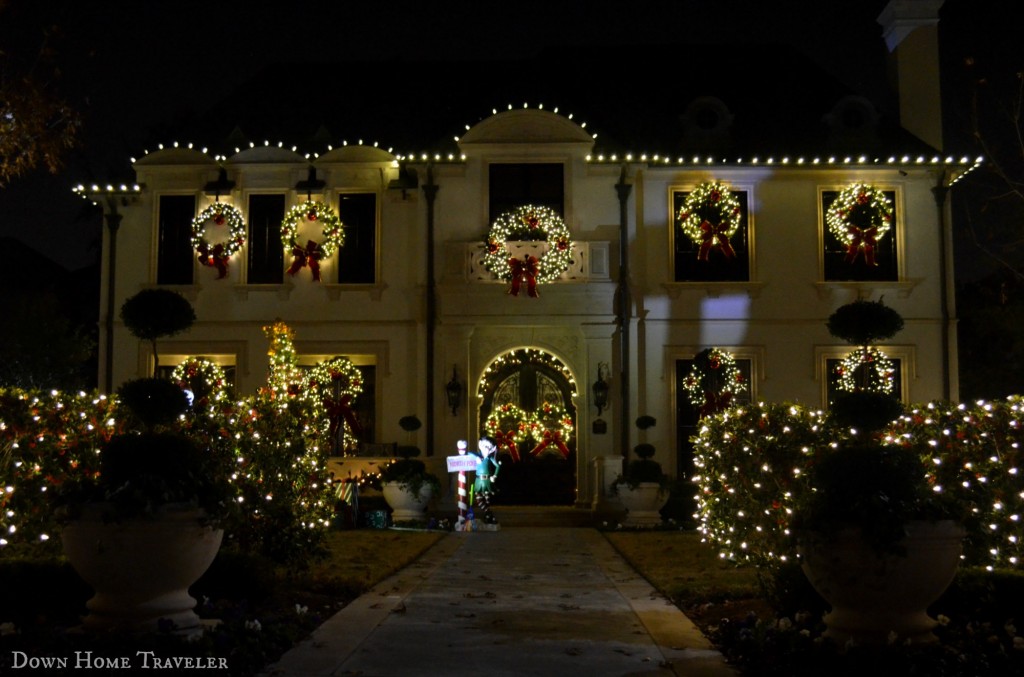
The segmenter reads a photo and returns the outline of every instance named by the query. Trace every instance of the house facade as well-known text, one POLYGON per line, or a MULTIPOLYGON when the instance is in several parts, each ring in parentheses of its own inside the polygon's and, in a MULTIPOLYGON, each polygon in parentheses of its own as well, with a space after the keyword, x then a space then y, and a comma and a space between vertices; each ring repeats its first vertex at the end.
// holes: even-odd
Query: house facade
MULTIPOLYGON (((254 143, 222 153, 176 144, 151 151, 133 163, 137 186, 82 191, 108 206, 103 278, 100 383, 108 388, 151 371, 154 357, 120 322, 116 312, 127 297, 151 285, 176 290, 192 301, 199 319, 189 332, 158 342, 159 364, 167 369, 191 356, 203 356, 226 368, 238 392, 251 392, 266 380, 267 325, 279 319, 293 329, 300 366, 346 356, 363 374, 364 389, 354 408, 362 424, 358 446, 338 451, 365 456, 387 453, 389 443, 417 444, 437 463, 455 451, 456 440, 477 438, 553 407, 559 437, 527 436, 504 450, 507 501, 598 507, 633 444, 650 442, 667 473, 685 479, 689 472, 688 440, 700 415, 685 386, 696 353, 714 346, 733 356, 743 382, 734 399, 789 400, 824 409, 835 391, 837 364, 852 348, 829 335, 825 320, 841 305, 859 299, 882 300, 905 318, 905 329, 881 348, 893 363, 896 394, 905 402, 958 397, 947 190, 975 161, 941 156, 935 143, 920 142, 870 153, 745 155, 714 151, 662 154, 604 150, 587 126, 559 110, 528 104, 504 108, 468 127, 445 151, 409 155, 358 142, 310 153, 275 142, 254 143), (245 242, 219 266, 194 243, 196 217, 220 202, 236 208, 245 242), (828 218, 842 197, 859 185, 887 204, 886 228, 849 234, 828 218), (328 257, 315 253, 334 237, 301 206, 312 201, 339 216, 345 243, 328 257), (728 198, 728 226, 689 216, 728 198), (399 428, 399 419, 414 413, 426 424, 412 435, 399 428), (543 216, 538 237, 510 234, 543 216), (641 433, 632 423, 642 413, 656 418, 657 425, 641 433)), ((729 109, 716 97, 702 97, 687 109, 710 141, 729 109)), ((199 225, 208 243, 233 241, 232 224, 208 220, 199 225)), ((861 105, 855 97, 840 102, 839 114, 861 105)))

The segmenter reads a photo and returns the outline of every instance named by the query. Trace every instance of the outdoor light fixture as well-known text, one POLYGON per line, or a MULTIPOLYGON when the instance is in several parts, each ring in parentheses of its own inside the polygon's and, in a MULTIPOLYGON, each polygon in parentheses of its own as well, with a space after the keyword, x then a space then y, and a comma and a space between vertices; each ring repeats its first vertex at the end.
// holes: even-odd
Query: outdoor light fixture
POLYGON ((461 399, 462 385, 457 381, 456 366, 453 364, 453 375, 451 380, 445 385, 445 392, 448 404, 452 411, 453 415, 457 415, 457 410, 461 399))
POLYGON ((592 390, 594 398, 594 404, 597 408, 599 417, 604 408, 608 406, 609 389, 609 385, 603 378, 602 367, 605 363, 598 363, 598 376, 597 380, 592 386, 592 390))

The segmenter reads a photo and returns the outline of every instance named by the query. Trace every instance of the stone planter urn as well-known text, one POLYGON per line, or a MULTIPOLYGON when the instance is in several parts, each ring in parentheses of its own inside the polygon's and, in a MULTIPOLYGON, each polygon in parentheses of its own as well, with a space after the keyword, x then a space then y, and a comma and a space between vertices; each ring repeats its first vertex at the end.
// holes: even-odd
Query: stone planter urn
POLYGON ((663 520, 659 510, 668 502, 669 492, 663 489, 658 482, 641 482, 635 488, 625 484, 618 486, 618 494, 623 505, 628 511, 622 525, 628 527, 651 527, 660 525, 663 520))
POLYGON ((893 632, 897 642, 926 643, 938 641, 932 631, 938 622, 927 614, 927 608, 937 600, 953 580, 961 553, 964 530, 955 522, 947 520, 938 522, 916 521, 906 524, 907 535, 899 544, 906 549, 905 554, 879 553, 864 542, 858 529, 847 529, 836 533, 834 539, 810 536, 801 540, 799 548, 803 570, 812 586, 831 605, 831 611, 823 617, 827 628, 824 634, 844 646, 849 640, 861 644, 885 644, 891 641, 893 632))
POLYGON ((392 518, 394 522, 415 521, 422 521, 426 519, 425 513, 426 507, 433 496, 433 488, 427 483, 422 484, 418 493, 412 493, 406 483, 396 482, 384 482, 382 486, 382 492, 386 501, 393 511, 392 518))
POLYGON ((119 522, 104 522, 102 505, 86 505, 80 518, 67 524, 62 531, 63 550, 71 565, 94 590, 95 594, 86 604, 89 613, 82 621, 86 630, 126 630, 132 632, 158 632, 171 624, 177 634, 195 634, 202 631, 199 616, 193 611, 197 601, 187 591, 212 564, 221 544, 224 530, 202 525, 200 519, 203 513, 192 506, 167 505, 153 518, 134 518, 119 522))

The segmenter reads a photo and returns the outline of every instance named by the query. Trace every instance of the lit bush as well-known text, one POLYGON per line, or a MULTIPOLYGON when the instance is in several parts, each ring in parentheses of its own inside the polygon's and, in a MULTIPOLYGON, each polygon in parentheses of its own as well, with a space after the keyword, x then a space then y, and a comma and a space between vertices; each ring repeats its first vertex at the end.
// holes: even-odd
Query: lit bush
POLYGON ((1024 557, 1022 542, 1024 538, 1024 478, 1021 467, 1022 457, 1021 444, 1024 437, 1024 398, 1013 396, 1003 401, 954 404, 938 402, 908 408, 908 412, 886 429, 886 441, 913 450, 924 459, 928 467, 928 479, 934 491, 949 494, 967 504, 969 512, 965 525, 967 536, 964 547, 965 564, 1001 568, 1020 568, 1024 557))
POLYGON ((697 475, 692 479, 698 486, 696 515, 705 538, 718 548, 722 557, 741 562, 746 561, 761 565, 794 558, 796 544, 789 531, 796 500, 807 487, 807 469, 815 454, 838 438, 838 432, 826 423, 822 412, 787 403, 759 403, 732 408, 705 420, 698 435, 694 438, 697 475))

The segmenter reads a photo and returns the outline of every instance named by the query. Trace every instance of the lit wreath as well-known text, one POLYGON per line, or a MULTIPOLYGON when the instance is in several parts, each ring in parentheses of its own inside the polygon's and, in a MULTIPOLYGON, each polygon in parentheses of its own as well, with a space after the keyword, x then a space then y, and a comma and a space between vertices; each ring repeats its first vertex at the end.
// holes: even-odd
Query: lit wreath
POLYGON ((573 243, 566 225, 554 210, 541 206, 526 205, 500 215, 492 225, 485 241, 484 267, 497 277, 511 283, 508 293, 517 297, 521 288, 525 284, 528 297, 538 297, 536 285, 552 281, 568 269, 573 259, 573 243), (550 248, 539 258, 527 254, 522 260, 512 256, 507 241, 547 241, 550 248))
POLYGON ((226 376, 222 368, 208 359, 197 357, 190 357, 174 368, 170 379, 179 385, 182 389, 191 395, 190 399, 193 404, 205 405, 212 401, 219 401, 225 397, 227 387, 226 376))
POLYGON ((893 362, 876 348, 871 346, 864 346, 847 355, 836 368, 835 372, 838 378, 837 386, 840 391, 847 392, 879 392, 888 394, 893 392, 895 383, 893 362), (867 385, 862 385, 857 374, 863 374, 862 369, 866 369, 867 385))
POLYGON ((323 407, 330 422, 330 433, 332 437, 343 427, 343 447, 349 448, 357 443, 355 435, 361 432, 361 427, 353 409, 355 400, 363 391, 363 375, 349 359, 343 357, 335 357, 329 360, 319 363, 306 373, 306 385, 316 396, 323 407))
POLYGON ((512 460, 518 462, 520 458, 518 444, 526 440, 531 434, 530 422, 531 418, 526 412, 516 405, 508 403, 494 408, 484 423, 484 433, 496 439, 498 452, 504 447, 510 453, 512 460))
POLYGON ((215 202, 207 207, 193 219, 191 227, 191 244, 198 254, 198 260, 202 265, 214 267, 218 270, 218 280, 226 276, 228 259, 245 244, 246 227, 243 215, 239 209, 229 204, 215 202), (207 223, 211 221, 218 226, 227 224, 229 229, 228 239, 224 242, 211 243, 205 238, 207 223))
POLYGON ((734 395, 743 392, 747 386, 733 356, 727 352, 716 348, 710 348, 702 351, 696 355, 690 371, 682 383, 691 404, 699 408, 700 416, 703 417, 728 408, 734 395))
POLYGON ((536 457, 550 446, 554 446, 562 454, 563 458, 568 458, 570 451, 567 444, 570 440, 574 427, 572 418, 564 408, 554 403, 546 402, 534 412, 528 423, 532 437, 538 444, 530 453, 536 457))
POLYGON ((281 225, 281 237, 284 248, 294 256, 293 261, 287 272, 293 276, 306 265, 310 267, 314 281, 320 281, 320 260, 332 256, 344 243, 345 234, 342 223, 332 208, 322 202, 307 199, 305 203, 292 207, 286 215, 281 225), (304 247, 299 245, 296 240, 300 220, 317 221, 322 223, 323 244, 309 239, 304 247))
POLYGON ((884 192, 870 185, 855 183, 842 190, 829 207, 826 213, 826 219, 829 230, 846 248, 846 263, 852 264, 862 252, 865 263, 870 266, 876 266, 875 250, 877 243, 891 227, 893 220, 893 205, 884 192))
POLYGON ((717 181, 700 183, 687 197, 677 215, 683 233, 699 246, 698 260, 707 261, 712 248, 717 247, 726 258, 735 258, 736 254, 729 240, 737 232, 740 223, 741 209, 739 201, 724 183, 717 181))

